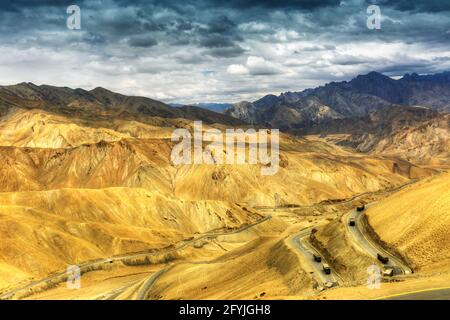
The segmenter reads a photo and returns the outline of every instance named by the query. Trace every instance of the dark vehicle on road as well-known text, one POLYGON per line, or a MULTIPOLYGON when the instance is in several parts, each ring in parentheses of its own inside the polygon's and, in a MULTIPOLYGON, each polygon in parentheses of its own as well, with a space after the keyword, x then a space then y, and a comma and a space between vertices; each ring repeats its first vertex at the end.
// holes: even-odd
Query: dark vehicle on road
POLYGON ((321 263, 322 259, 320 255, 314 254, 313 255, 314 261, 319 263, 320 261, 321 263))
POLYGON ((362 205, 357 207, 356 209, 359 213, 360 212, 365 210, 365 205, 364 204, 362 205))
POLYGON ((388 263, 389 262, 389 258, 379 253, 377 255, 378 260, 382 262, 384 264, 388 263))
POLYGON ((329 265, 325 263, 323 265, 323 270, 325 274, 331 274, 331 269, 329 265))
POLYGON ((349 222, 349 226, 355 226, 356 224, 356 220, 354 218, 350 218, 349 222))

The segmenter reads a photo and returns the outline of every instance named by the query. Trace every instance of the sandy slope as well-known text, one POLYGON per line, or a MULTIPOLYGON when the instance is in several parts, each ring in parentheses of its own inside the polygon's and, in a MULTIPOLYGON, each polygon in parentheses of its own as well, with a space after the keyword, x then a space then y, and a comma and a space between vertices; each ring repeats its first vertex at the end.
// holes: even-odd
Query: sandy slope
POLYGON ((0 228, 1 232, 0 253, 0 273, 4 282, 14 283, 17 279, 26 276, 43 276, 50 272, 64 269, 66 265, 120 253, 162 248, 189 237, 196 233, 202 233, 221 228, 236 227, 259 219, 260 215, 246 211, 236 205, 214 201, 186 201, 165 197, 157 192, 143 189, 115 188, 98 190, 78 189, 62 189, 53 191, 10 193, 0 194, 0 228))
POLYGON ((160 278, 151 292, 149 299, 254 299, 266 297, 275 297, 281 295, 297 294, 310 290, 311 286, 311 280, 302 268, 296 255, 288 248, 284 242, 277 239, 263 237, 250 242, 208 263, 183 263, 176 266, 160 278))
POLYGON ((450 173, 445 173, 438 176, 424 180, 391 196, 367 211, 369 221, 382 240, 393 246, 403 254, 412 265, 413 269, 427 269, 439 266, 448 268, 448 264, 450 260, 450 173))
MULTIPOLYGON (((165 138, 167 128, 162 129, 158 138, 153 128, 140 127, 140 135, 147 131, 156 138, 137 138, 133 137, 119 140, 94 142, 70 148, 48 148, 59 143, 52 130, 43 132, 43 136, 33 135, 47 141, 47 148, 24 148, 21 141, 18 145, 0 147, 0 161, 4 164, 0 169, 0 191, 18 191, 41 190, 64 188, 101 188, 122 186, 155 189, 162 193, 193 200, 205 199, 236 202, 247 202, 251 205, 273 205, 275 194, 279 197, 281 203, 312 203, 327 199, 345 198, 357 193, 381 189, 404 183, 409 179, 424 176, 428 172, 404 161, 352 153, 326 143, 294 138, 285 135, 281 136, 281 160, 279 172, 273 176, 262 176, 260 165, 187 165, 173 166, 170 162, 170 154, 174 143, 165 138), (193 184, 193 180, 202 182, 193 184)), ((86 126, 75 130, 78 141, 92 140, 89 136, 94 129, 86 126)), ((115 131, 115 139, 123 134, 115 131)))
MULTIPOLYGON (((273 206, 277 197, 279 204, 309 204, 328 199, 345 199, 355 194, 400 185, 412 178, 420 177, 430 172, 403 161, 359 154, 322 142, 310 141, 285 135, 281 136, 281 166, 277 175, 262 177, 259 165, 191 165, 173 166, 169 160, 173 143, 168 139, 172 130, 179 126, 190 126, 187 120, 172 119, 166 122, 156 117, 154 124, 146 117, 146 122, 118 119, 109 122, 102 118, 77 119, 53 114, 48 111, 16 109, 0 119, 0 160, 3 164, 0 168, 0 287, 11 285, 31 277, 37 278, 45 276, 50 272, 63 269, 70 264, 115 254, 164 247, 199 233, 218 228, 239 226, 257 220, 261 215, 246 207, 261 205, 273 206)), ((272 261, 290 260, 290 254, 281 247, 275 247, 280 239, 272 239, 254 252, 249 248, 243 249, 242 260, 257 266, 262 274, 270 274, 269 280, 281 288, 277 295, 283 295, 293 290, 290 284, 286 284, 280 275, 287 275, 282 266, 272 261), (277 266, 271 267, 270 260, 277 266)), ((238 278, 238 260, 231 259, 222 265, 238 278)), ((223 278, 222 282, 231 287, 235 278, 223 278)), ((249 285, 257 279, 248 269, 249 285)), ((214 266, 195 266, 206 271, 214 266)))
MULTIPOLYGON (((93 144, 103 141, 113 142, 123 139, 138 138, 148 139, 155 138, 170 138, 172 128, 152 125, 130 120, 117 120, 107 121, 103 120, 93 121, 82 121, 76 118, 70 118, 37 109, 26 110, 17 108, 13 108, 8 114, 0 119, 0 146, 8 146, 57 149, 58 148, 71 148, 81 146, 87 144, 93 144)), ((173 120, 166 124, 176 123, 182 126, 187 120, 178 119, 177 121, 173 120)))
POLYGON ((316 247, 320 249, 334 269, 340 274, 344 281, 352 283, 352 282, 367 278, 367 268, 375 263, 375 260, 354 248, 352 240, 347 236, 344 224, 337 220, 329 223, 320 229, 314 235, 315 241, 313 242, 316 247))

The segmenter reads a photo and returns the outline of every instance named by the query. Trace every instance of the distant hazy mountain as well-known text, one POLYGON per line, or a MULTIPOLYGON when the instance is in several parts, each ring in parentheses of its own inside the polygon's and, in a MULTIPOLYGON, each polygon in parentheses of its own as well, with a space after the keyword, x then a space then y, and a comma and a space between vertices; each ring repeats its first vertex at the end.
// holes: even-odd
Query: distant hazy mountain
POLYGON ((450 72, 431 75, 406 74, 403 78, 396 80, 376 72, 372 72, 365 75, 361 75, 348 82, 332 82, 320 87, 299 92, 286 92, 278 96, 268 95, 254 102, 242 102, 234 105, 224 113, 250 123, 267 124, 285 130, 304 127, 313 124, 335 119, 344 119, 365 116, 371 111, 392 105, 417 105, 427 107, 437 111, 450 111, 450 72))
POLYGON ((233 105, 230 103, 198 103, 193 105, 194 106, 210 110, 216 112, 222 113, 227 109, 231 107, 233 105))
MULTIPOLYGON (((191 104, 189 105, 193 106, 209 110, 220 113, 222 113, 226 110, 233 106, 233 104, 229 103, 194 103, 196 104, 191 104)), ((173 103, 175 104, 170 104, 171 106, 176 107, 181 107, 185 105, 183 104, 173 103)))

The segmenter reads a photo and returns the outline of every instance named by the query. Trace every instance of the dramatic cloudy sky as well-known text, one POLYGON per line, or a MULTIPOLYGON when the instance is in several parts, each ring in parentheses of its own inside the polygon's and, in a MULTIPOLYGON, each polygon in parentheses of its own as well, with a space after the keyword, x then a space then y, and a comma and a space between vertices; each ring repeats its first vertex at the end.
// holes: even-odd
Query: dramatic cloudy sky
POLYGON ((242 100, 253 100, 265 94, 299 90, 333 81, 350 79, 356 75, 374 70, 396 77, 410 72, 431 73, 450 70, 450 0, 422 0, 298 0, 294 1, 280 0, 267 1, 247 0, 167 0, 163 1, 135 0, 80 0, 62 1, 16 0, 0 2, 0 84, 27 82, 91 89, 100 86, 126 94, 142 95, 169 102, 191 103, 200 102, 234 102, 242 100), (381 30, 369 30, 366 25, 367 7, 372 3, 380 6, 382 15, 381 30), (71 3, 81 7, 81 30, 68 30, 66 26, 67 8, 71 3))

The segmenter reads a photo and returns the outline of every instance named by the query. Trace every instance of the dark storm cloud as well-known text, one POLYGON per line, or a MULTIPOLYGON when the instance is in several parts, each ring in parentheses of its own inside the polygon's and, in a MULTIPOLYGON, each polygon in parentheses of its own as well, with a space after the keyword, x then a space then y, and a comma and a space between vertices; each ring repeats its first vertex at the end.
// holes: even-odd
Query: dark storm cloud
POLYGON ((342 80, 374 69, 393 75, 409 72, 434 72, 450 66, 450 61, 444 57, 450 50, 450 1, 420 0, 275 0, 269 1, 247 0, 94 0, 46 1, 19 0, 0 2, 0 48, 4 52, 24 52, 22 60, 11 58, 0 60, 0 71, 6 77, 15 78, 22 66, 27 66, 22 81, 28 81, 30 65, 44 79, 68 81, 63 66, 71 70, 83 65, 85 74, 93 74, 84 82, 99 85, 116 81, 119 88, 129 88, 142 95, 151 88, 161 94, 154 98, 173 99, 178 94, 195 98, 211 92, 222 98, 227 94, 246 98, 253 93, 257 94, 286 89, 299 90, 299 83, 312 86, 331 80, 342 80), (66 29, 67 5, 76 4, 82 9, 82 30, 72 31, 66 29), (382 30, 369 30, 366 26, 367 6, 372 3, 380 6, 382 13, 382 30), (142 78, 153 73, 162 78, 142 78), (52 58, 50 66, 44 63, 52 58))
POLYGON ((425 73, 432 73, 437 72, 437 70, 433 68, 431 64, 426 61, 425 61, 421 63, 399 63, 395 65, 388 66, 379 68, 378 69, 377 71, 388 75, 394 75, 392 76, 403 75, 412 71, 409 70, 415 70, 413 71, 420 74, 425 73))
POLYGON ((229 46, 217 48, 212 48, 206 51, 207 54, 214 57, 223 58, 228 58, 237 57, 241 55, 246 51, 240 47, 240 46, 235 45, 237 46, 229 46))
POLYGON ((205 36, 200 39, 199 44, 204 47, 211 48, 235 47, 235 44, 229 37, 218 34, 215 34, 211 35, 205 36))
POLYGON ((142 47, 146 48, 147 47, 152 47, 158 44, 158 42, 154 39, 148 36, 135 36, 137 37, 133 37, 128 40, 128 44, 133 47, 142 47))
POLYGON ((258 8, 275 9, 294 9, 311 10, 328 6, 336 6, 340 4, 341 0, 230 0, 226 1, 220 0, 186 0, 182 1, 176 0, 116 0, 115 2, 119 5, 123 6, 149 4, 150 3, 155 6, 162 6, 171 8, 177 10, 184 11, 183 7, 192 6, 199 8, 225 8, 252 9, 258 8))
POLYGON ((209 21, 206 27, 202 27, 197 30, 196 35, 199 39, 199 44, 205 47, 210 48, 236 47, 236 41, 242 41, 242 38, 239 34, 238 30, 237 25, 226 16, 220 16, 210 21, 209 21))
POLYGON ((342 1, 338 0, 272 0, 268 1, 260 0, 232 0, 226 1, 214 0, 208 2, 220 6, 224 6, 222 5, 238 8, 246 8, 244 9, 259 7, 272 9, 277 8, 305 9, 306 10, 314 9, 326 6, 337 6, 342 1))
MULTIPOLYGON (((264 38, 278 28, 290 28, 314 37, 333 38, 342 42, 366 36, 374 37, 374 32, 365 28, 365 6, 339 5, 342 1, 328 0, 321 1, 309 0, 287 1, 283 0, 273 1, 242 0, 222 1, 215 0, 185 1, 168 0, 164 1, 111 0, 109 1, 75 1, 82 8, 83 26, 86 31, 97 36, 93 40, 92 36, 86 36, 87 43, 99 45, 118 42, 124 39, 131 47, 142 46, 153 46, 160 43, 183 46, 191 44, 210 49, 214 56, 235 57, 246 52, 241 45, 242 41, 254 37, 264 38), (254 34, 250 31, 244 32, 238 29, 239 24, 252 21, 269 22, 273 27, 254 34), (297 12, 307 14, 308 24, 302 25, 292 19, 292 15, 297 12), (130 37, 152 31, 151 40, 130 40, 130 37), (285 19, 275 19, 271 16, 275 9, 286 14, 285 19), (350 24, 347 19, 352 16, 358 19, 356 24, 350 24)), ((364 3, 378 3, 385 14, 385 9, 399 9, 393 13, 401 23, 393 22, 388 19, 383 22, 383 29, 375 36, 384 41, 448 41, 450 34, 439 30, 448 26, 448 16, 434 16, 433 24, 419 17, 412 20, 401 10, 430 11, 441 11, 450 8, 450 1, 401 1, 382 0, 376 1, 368 0, 364 3)), ((14 12, 3 11, 0 17, 7 21, 21 21, 16 24, 11 24, 7 29, 3 26, 1 30, 6 36, 15 30, 21 33, 39 30, 60 30, 64 28, 66 16, 65 7, 74 1, 43 1, 21 0, 9 3, 3 1, 0 7, 5 10, 15 8, 14 12), (28 18, 34 13, 37 19, 28 18)))
POLYGON ((196 39, 197 44, 202 47, 208 49, 207 54, 217 57, 233 57, 238 56, 244 53, 244 51, 239 44, 244 39, 240 36, 238 28, 236 24, 226 16, 223 15, 211 20, 204 26, 197 29, 191 36, 196 39))
MULTIPOLYGON (((12 1, 0 1, 0 11, 6 11, 19 12, 25 8, 48 7, 53 7, 64 6, 66 7, 73 4, 73 0, 41 0, 16 0, 12 1)), ((82 0, 78 2, 83 2, 83 0, 82 0)))
POLYGON ((441 12, 450 11, 450 1, 446 0, 383 0, 371 1, 367 1, 374 4, 390 6, 398 10, 404 11, 427 12, 441 12))

